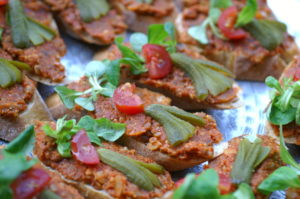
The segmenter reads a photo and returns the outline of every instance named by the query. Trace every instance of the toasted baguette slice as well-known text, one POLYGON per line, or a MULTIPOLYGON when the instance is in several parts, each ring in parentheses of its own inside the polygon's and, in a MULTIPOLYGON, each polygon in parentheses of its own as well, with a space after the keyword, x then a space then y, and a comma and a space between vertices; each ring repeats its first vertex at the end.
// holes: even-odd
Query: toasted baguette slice
POLYGON ((99 18, 90 22, 84 22, 80 16, 80 12, 76 5, 72 0, 55 1, 47 0, 43 1, 49 6, 51 10, 55 13, 56 19, 64 31, 74 38, 79 39, 91 44, 102 45, 108 45, 113 43, 115 37, 120 36, 125 36, 126 32, 127 26, 125 22, 125 17, 115 4, 115 0, 108 1, 110 7, 110 11, 106 15, 99 18))
POLYGON ((27 125, 33 124, 35 120, 40 120, 51 121, 52 117, 38 91, 37 92, 36 88, 33 96, 32 99, 28 105, 26 110, 22 112, 19 116, 15 118, 7 117, 0 117, 0 127, 1 125, 0 134, 0 138, 7 141, 11 141, 16 137, 20 134, 19 133, 23 131, 27 125))
MULTIPOLYGON (((74 157, 66 158, 61 157, 57 152, 55 141, 53 138, 47 136, 42 129, 43 124, 49 124, 53 129, 54 123, 36 122, 36 141, 34 151, 34 153, 41 162, 50 170, 58 174, 68 183, 76 187, 86 198, 90 199, 99 198, 103 199, 122 198, 164 198, 164 196, 169 194, 173 187, 173 182, 170 175, 167 171, 163 171, 163 173, 157 174, 152 173, 161 181, 161 187, 156 187, 151 191, 147 191, 139 188, 136 184, 129 182, 125 174, 102 162, 92 167, 78 162, 74 157), (47 156, 51 154, 51 158, 47 156), (58 157, 57 160, 54 156, 58 157)), ((154 163, 154 161, 136 154, 135 150, 129 150, 125 147, 120 146, 113 143, 109 143, 103 142, 101 148, 105 148, 133 159, 147 163, 154 163)))
MULTIPOLYGON (((195 1, 195 3, 190 4, 186 2, 182 5, 183 9, 182 13, 178 15, 175 21, 175 25, 178 33, 179 42, 189 45, 193 48, 200 48, 202 52, 206 57, 223 65, 233 72, 236 75, 237 79, 244 80, 264 81, 265 78, 270 75, 278 78, 284 69, 294 56, 299 53, 299 50, 291 35, 286 34, 282 45, 281 45, 276 49, 272 51, 267 50, 260 45, 255 39, 251 38, 235 42, 220 39, 213 36, 209 36, 210 43, 206 45, 202 45, 194 39, 188 34, 188 28, 196 25, 200 25, 205 18, 207 17, 209 8, 209 1, 201 1, 201 3, 195 1)), ((266 0, 258 0, 260 15, 268 19, 275 19, 271 11, 266 4, 266 0)), ((240 7, 245 4, 245 1, 235 1, 234 3, 238 4, 237 7, 240 7)), ((209 35, 213 35, 211 32, 209 35)))
MULTIPOLYGON (((70 118, 76 118, 78 119, 84 115, 88 114, 98 118, 105 117, 113 121, 118 122, 125 123, 127 127, 125 135, 121 138, 120 143, 128 147, 136 150, 139 154, 152 159, 164 167, 169 171, 174 171, 192 167, 217 156, 223 151, 219 149, 223 147, 217 145, 222 139, 222 134, 218 131, 215 120, 210 116, 203 113, 195 113, 206 121, 204 126, 197 126, 195 135, 186 142, 176 147, 171 146, 165 138, 163 140, 155 135, 165 134, 163 127, 156 121, 143 113, 132 116, 120 113, 115 107, 111 99, 99 96, 97 101, 95 103, 95 112, 88 112, 79 107, 76 107, 71 110, 66 109, 60 99, 56 94, 47 99, 47 103, 51 113, 56 119, 66 115, 70 118), (157 140, 153 142, 149 140, 157 140)), ((145 102, 144 106, 146 107, 151 104, 157 104, 170 105, 171 100, 163 95, 145 89, 137 88, 135 92, 145 102)), ((84 85, 84 78, 81 81, 73 83, 70 87, 76 87, 79 85, 84 85)))
MULTIPOLYGON (((299 131, 300 127, 294 122, 291 123, 286 125, 283 125, 283 134, 285 141, 286 142, 292 144, 300 145, 300 135, 299 131)), ((280 82, 284 79, 282 78, 293 78, 296 71, 297 70, 299 70, 300 64, 300 56, 295 56, 288 66, 284 71, 281 76, 279 80, 280 82)), ((273 137, 278 137, 279 135, 279 126, 272 124, 268 121, 267 120, 265 129, 268 134, 269 135, 273 137)))
MULTIPOLYGON (((121 82, 135 82, 139 87, 146 88, 153 91, 161 93, 168 97, 172 99, 172 105, 174 105, 185 110, 196 111, 202 109, 207 109, 211 108, 220 109, 232 109, 240 107, 244 104, 241 99, 242 93, 241 88, 235 82, 232 87, 232 88, 222 94, 215 97, 211 96, 206 100, 201 100, 196 96, 194 86, 190 78, 186 76, 183 71, 176 68, 165 78, 157 80, 153 80, 149 78, 131 75, 130 71, 128 66, 123 65, 121 71, 121 82)), ((103 60, 108 59, 112 60, 120 58, 121 54, 117 47, 114 45, 106 49, 99 52, 95 54, 94 59, 97 60, 103 60)), ((188 48, 186 46, 186 51, 188 48)))
MULTIPOLYGON (((13 59, 26 63, 32 68, 32 71, 27 74, 28 76, 36 81, 49 85, 53 85, 62 84, 64 80, 65 76, 65 69, 59 60, 66 54, 66 48, 64 42, 59 34, 58 28, 54 19, 49 9, 42 1, 36 0, 23 0, 22 2, 26 15, 29 16, 40 23, 50 28, 56 32, 56 36, 51 40, 37 46, 33 46, 25 49, 16 48, 13 43, 11 35, 11 31, 8 24, 3 24, 4 30, 2 37, 2 46, 3 50, 7 51, 13 59)), ((4 23, 5 19, 2 23, 4 23)))
POLYGON ((174 1, 172 0, 153 0, 153 1, 150 5, 150 6, 145 3, 139 3, 135 0, 132 1, 136 1, 133 9, 140 6, 141 7, 152 7, 152 9, 163 9, 161 8, 156 8, 159 7, 162 3, 164 7, 165 6, 170 6, 172 10, 167 15, 161 16, 156 16, 152 13, 148 13, 146 10, 144 11, 137 12, 133 10, 128 9, 126 5, 129 1, 127 0, 116 0, 115 3, 118 8, 122 11, 125 17, 127 25, 128 25, 128 29, 135 32, 140 32, 147 33, 148 27, 149 25, 154 24, 163 24, 167 22, 174 22, 176 17, 179 13, 179 11, 174 1))

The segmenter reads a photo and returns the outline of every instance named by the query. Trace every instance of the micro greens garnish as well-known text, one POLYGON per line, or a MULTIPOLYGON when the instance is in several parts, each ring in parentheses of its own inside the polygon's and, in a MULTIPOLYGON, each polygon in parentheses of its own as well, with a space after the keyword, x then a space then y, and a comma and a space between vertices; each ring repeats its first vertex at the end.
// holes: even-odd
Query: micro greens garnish
POLYGON ((267 115, 268 119, 272 124, 279 125, 283 125, 288 124, 295 121, 297 125, 300 125, 299 119, 300 117, 299 111, 300 101, 300 81, 293 82, 291 79, 284 78, 281 85, 278 80, 277 80, 271 76, 267 77, 265 82, 268 87, 273 88, 271 92, 271 103, 268 109, 267 115))
POLYGON ((221 8, 226 8, 232 5, 232 4, 231 0, 224 0, 226 1, 218 0, 211 0, 210 3, 210 8, 208 16, 201 24, 202 25, 194 26, 190 27, 188 30, 189 35, 198 41, 202 44, 208 44, 209 42, 207 35, 207 28, 210 27, 216 37, 217 37, 224 40, 226 39, 220 32, 220 31, 216 25, 216 24, 221 13, 221 8))
POLYGON ((175 36, 175 29, 173 23, 168 22, 164 24, 154 24, 149 26, 147 36, 143 33, 133 33, 129 40, 132 50, 127 46, 123 44, 124 39, 120 37, 116 38, 115 42, 122 54, 121 63, 130 65, 130 69, 133 74, 136 75, 147 72, 147 68, 145 66, 145 61, 143 57, 138 54, 142 51, 142 47, 147 43, 151 44, 155 44, 165 46, 167 50, 171 53, 176 51, 176 44, 177 44, 175 36))
POLYGON ((218 188, 219 182, 219 177, 217 173, 214 169, 208 169, 204 171, 197 177, 193 174, 188 174, 185 179, 182 185, 177 189, 175 191, 171 199, 187 199, 198 198, 221 199, 254 199, 254 195, 252 189, 248 184, 244 183, 240 184, 238 188, 235 192, 225 195, 221 195, 218 188))
POLYGON ((119 60, 111 61, 106 60, 101 62, 99 61, 93 61, 89 63, 86 67, 86 71, 87 71, 86 75, 91 86, 92 87, 82 92, 78 92, 74 90, 68 88, 64 86, 58 86, 54 89, 56 91, 67 108, 71 109, 76 104, 80 106, 89 111, 93 111, 95 109, 93 104, 97 99, 99 94, 108 97, 112 97, 113 93, 119 82, 120 71, 119 64, 119 60))
POLYGON ((56 139, 58 153, 63 157, 71 157, 71 145, 70 141, 71 141, 73 135, 75 135, 78 131, 82 129, 86 130, 88 136, 91 142, 97 145, 101 146, 101 139, 111 142, 113 142, 120 138, 125 132, 126 125, 119 123, 114 123, 106 118, 94 119, 89 116, 83 116, 76 125, 76 120, 65 120, 65 117, 58 119, 56 125, 56 129, 52 129, 49 124, 43 125, 43 129, 47 135, 51 137, 56 139))

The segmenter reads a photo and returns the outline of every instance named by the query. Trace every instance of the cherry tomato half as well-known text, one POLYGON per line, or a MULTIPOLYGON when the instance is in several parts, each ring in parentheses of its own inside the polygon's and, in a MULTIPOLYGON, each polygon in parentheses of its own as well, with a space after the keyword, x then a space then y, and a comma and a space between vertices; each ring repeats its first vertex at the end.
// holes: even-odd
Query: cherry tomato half
POLYGON ((297 67, 294 74, 293 81, 296 81, 300 80, 300 67, 297 67))
POLYGON ((30 199, 39 194, 47 185, 51 179, 47 172, 41 169, 37 168, 32 168, 22 173, 11 185, 11 187, 13 191, 13 198, 16 199, 30 199))
POLYGON ((82 130, 79 130, 76 135, 73 136, 71 144, 72 152, 76 159, 81 162, 88 165, 95 165, 99 163, 100 162, 99 159, 97 152, 95 148, 91 143, 87 134, 86 131, 82 130))
POLYGON ((220 192, 222 195, 230 193, 234 190, 231 189, 233 189, 233 185, 231 181, 231 178, 227 175, 220 173, 219 176, 219 188, 220 192))
POLYGON ((221 31, 226 38, 233 40, 237 40, 244 39, 247 35, 247 33, 242 29, 235 29, 235 23, 237 18, 238 12, 236 7, 235 6, 231 6, 223 11, 218 20, 218 26, 221 31))
POLYGON ((6 5, 8 2, 8 0, 0 0, 0 6, 6 5))
POLYGON ((143 46, 142 50, 142 54, 145 59, 146 63, 146 67, 148 68, 149 76, 152 79, 159 79, 164 77, 168 75, 171 71, 172 67, 172 63, 171 58, 169 54, 166 49, 162 46, 153 44, 147 44, 143 46))
POLYGON ((134 94, 136 88, 134 84, 126 83, 117 88, 114 92, 113 97, 113 101, 119 111, 123 113, 131 115, 140 113, 144 111, 143 101, 142 100, 138 95, 134 94))

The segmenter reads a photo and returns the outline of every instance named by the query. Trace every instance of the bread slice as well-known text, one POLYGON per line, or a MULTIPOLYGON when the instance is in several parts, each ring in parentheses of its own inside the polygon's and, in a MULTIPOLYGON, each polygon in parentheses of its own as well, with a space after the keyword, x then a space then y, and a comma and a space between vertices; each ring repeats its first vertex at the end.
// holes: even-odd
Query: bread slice
MULTIPOLYGON (((218 109, 232 109, 241 107, 244 104, 242 100, 242 89, 235 82, 232 87, 232 88, 236 95, 231 99, 226 101, 215 103, 211 101, 205 100, 204 101, 199 99, 191 93, 186 94, 182 94, 183 88, 180 92, 179 85, 172 85, 173 89, 175 87, 179 90, 170 89, 171 86, 166 86, 167 82, 162 79, 162 81, 158 80, 152 80, 151 82, 142 78, 131 75, 130 71, 127 66, 122 65, 121 74, 121 82, 134 82, 137 86, 151 90, 155 92, 161 93, 166 96, 172 99, 172 105, 174 105, 185 110, 194 111, 205 109, 213 108, 218 109)), ((95 54, 94 59, 97 60, 103 60, 108 59, 112 60, 120 58, 121 54, 117 47, 114 45, 108 48, 101 51, 95 54)), ((187 87, 194 87, 192 84, 187 87)), ((186 81, 182 83, 186 84, 186 81)), ((214 99, 214 97, 211 98, 214 99)))
MULTIPOLYGON (((200 7, 199 3, 199 9, 202 14, 195 12, 198 16, 193 19, 184 20, 184 13, 192 13, 188 11, 193 7, 186 6, 180 14, 176 17, 175 23, 178 33, 179 41, 186 44, 191 47, 201 49, 203 55, 204 55, 209 59, 217 62, 223 65, 230 70, 236 75, 237 79, 244 80, 264 81, 266 77, 270 75, 279 78, 279 77, 284 69, 294 56, 300 52, 294 40, 290 35, 286 34, 283 44, 273 51, 269 51, 260 46, 256 40, 252 39, 237 43, 215 39, 209 45, 202 45, 190 36, 187 31, 189 27, 196 25, 200 25, 206 15, 204 11, 205 6, 209 5, 203 1, 200 7)), ((266 15, 268 19, 275 19, 272 13, 269 9, 264 1, 260 1, 259 3, 262 15, 266 15), (265 10, 269 10, 266 13, 265 10)))
MULTIPOLYGON (((97 165, 90 167, 92 166, 85 165, 77 161, 74 157, 66 158, 61 157, 57 152, 55 141, 54 139, 49 137, 43 132, 42 127, 45 123, 43 122, 37 122, 35 127, 36 137, 36 141, 34 150, 34 154, 42 163, 47 169, 59 175, 66 182, 77 188, 82 195, 89 199, 99 198, 103 199, 122 198, 136 198, 153 196, 150 198, 159 198, 156 196, 163 196, 169 194, 173 187, 173 182, 169 173, 165 171, 159 174, 155 174, 161 183, 161 187, 155 187, 154 190, 148 191, 144 190, 128 180, 125 174, 102 162, 97 165), (57 160, 54 156, 58 157, 57 160)), ((154 161, 136 154, 135 150, 130 150, 125 147, 112 143, 102 142, 102 146, 98 148, 104 148, 118 153, 139 161, 150 163, 154 163, 154 161)), ((56 124, 53 123, 47 123, 52 126, 56 124)))
POLYGON ((1 117, 0 118, 0 127, 1 125, 0 134, 0 138, 7 141, 11 141, 16 137, 20 134, 19 133, 23 131, 27 125, 33 124, 35 120, 40 120, 51 121, 52 117, 48 109, 40 95, 36 89, 33 97, 26 110, 21 113, 17 118, 1 117))
MULTIPOLYGON (((151 134, 162 134, 163 128, 154 120, 149 123, 147 118, 141 120, 136 117, 123 115, 117 116, 115 108, 111 107, 111 102, 109 98, 99 97, 95 105, 97 111, 93 112, 88 112, 78 107, 70 110, 65 107, 57 94, 56 94, 48 98, 46 102, 50 111, 55 119, 62 117, 66 115, 70 118, 74 118, 78 119, 85 115, 90 114, 97 118, 106 117, 111 120, 117 122, 123 122, 127 124, 127 128, 126 132, 120 140, 119 140, 121 144, 126 146, 131 149, 135 149, 139 154, 152 159, 164 167, 169 171, 176 171, 192 167, 206 161, 211 158, 214 158, 221 154, 225 144, 219 144, 222 138, 222 134, 218 131, 215 120, 210 116, 203 113, 195 113, 205 120, 206 125, 197 128, 195 135, 188 141, 182 144, 178 148, 170 146, 163 146, 169 150, 164 149, 160 150, 160 146, 156 149, 152 149, 153 145, 150 140, 146 141, 142 138, 143 136, 148 137, 146 131, 151 134), (184 150, 188 157, 182 158, 177 154, 182 154, 184 150), (134 132, 145 132, 139 137, 140 133, 136 133, 134 132), (200 149, 191 150, 189 148, 198 148, 200 149), (142 124, 142 130, 136 128, 140 128, 140 124, 142 124), (134 135, 129 135, 131 131, 134 135), (125 121, 121 118, 127 118, 125 121), (178 155, 170 155, 173 153, 178 155)), ((157 104, 170 105, 171 100, 163 95, 145 89, 137 88, 136 92, 143 99, 148 98, 152 101, 146 103, 145 106, 152 104, 157 104)), ((151 138, 156 139, 153 135, 151 138)), ((144 114, 140 117, 144 118, 144 114)), ((81 84, 79 81, 77 84, 81 84)))
POLYGON ((147 33, 148 27, 149 25, 154 24, 163 24, 167 22, 174 22, 176 17, 179 13, 179 10, 176 4, 173 0, 164 0, 168 5, 172 7, 172 12, 168 15, 162 17, 156 16, 149 14, 138 13, 130 10, 126 8, 126 6, 121 1, 123 0, 117 0, 115 3, 118 8, 122 11, 125 17, 127 25, 128 25, 128 29, 135 32, 140 32, 147 33))

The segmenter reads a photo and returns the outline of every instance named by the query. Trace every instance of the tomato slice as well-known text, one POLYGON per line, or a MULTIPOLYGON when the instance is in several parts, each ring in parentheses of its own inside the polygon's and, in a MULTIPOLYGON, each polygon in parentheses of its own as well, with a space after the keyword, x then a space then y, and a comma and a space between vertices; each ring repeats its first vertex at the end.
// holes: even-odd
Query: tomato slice
POLYGON ((123 113, 131 115, 140 113, 144 111, 143 101, 142 100, 138 95, 134 94, 136 88, 134 84, 126 83, 117 88, 114 92, 113 97, 113 101, 119 111, 123 113))
POLYGON ((237 18, 238 12, 236 7, 235 6, 231 6, 223 11, 218 20, 218 26, 221 31, 226 38, 233 40, 238 40, 246 38, 247 34, 243 29, 235 29, 235 27, 234 26, 237 18))
POLYGON ((142 54, 145 59, 146 63, 146 67, 148 68, 149 77, 152 79, 159 79, 163 78, 168 75, 171 71, 172 67, 172 61, 170 56, 165 47, 159 45, 151 44, 147 44, 143 46, 142 50, 142 54))
POLYGON ((85 130, 80 130, 73 136, 71 144, 72 152, 72 153, 77 160, 85 164, 90 165, 95 165, 99 163, 100 162, 99 159, 97 152, 95 148, 91 143, 87 134, 85 130))
POLYGON ((7 4, 8 2, 8 0, 0 0, 0 6, 3 6, 7 4))
POLYGON ((231 181, 231 178, 227 175, 220 173, 219 174, 219 188, 220 192, 222 195, 230 193, 234 190, 231 189, 233 189, 233 185, 231 181))
POLYGON ((11 187, 13 191, 13 198, 16 199, 30 199, 39 194, 48 184, 51 179, 47 172, 41 169, 37 168, 32 168, 22 173, 11 185, 11 187))
POLYGON ((297 67, 294 74, 293 81, 296 81, 300 80, 300 67, 297 67))

